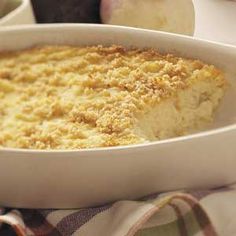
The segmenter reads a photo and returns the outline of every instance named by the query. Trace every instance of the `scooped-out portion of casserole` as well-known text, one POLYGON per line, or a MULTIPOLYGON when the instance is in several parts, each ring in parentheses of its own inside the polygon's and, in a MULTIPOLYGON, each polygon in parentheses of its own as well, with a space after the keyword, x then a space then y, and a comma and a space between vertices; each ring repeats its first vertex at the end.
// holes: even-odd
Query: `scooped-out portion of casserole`
POLYGON ((153 49, 126 48, 114 45, 109 47, 101 46, 74 47, 70 46, 44 46, 21 51, 0 53, 0 147, 5 147, 31 149, 76 149, 125 145, 143 143, 185 135, 202 129, 213 120, 214 113, 225 92, 227 83, 222 72, 214 66, 206 64, 198 60, 187 59, 171 55, 164 55, 153 49))

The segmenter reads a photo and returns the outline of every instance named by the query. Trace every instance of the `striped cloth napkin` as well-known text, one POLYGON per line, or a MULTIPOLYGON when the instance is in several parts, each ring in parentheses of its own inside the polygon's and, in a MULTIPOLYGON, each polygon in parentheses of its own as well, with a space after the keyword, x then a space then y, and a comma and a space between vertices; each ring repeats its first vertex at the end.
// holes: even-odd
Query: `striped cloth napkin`
POLYGON ((22 236, 106 236, 189 236, 236 236, 236 185, 228 187, 202 191, 188 192, 174 192, 162 194, 157 194, 138 201, 121 201, 98 207, 84 209, 68 210, 54 210, 0 209, 0 221, 2 224, 0 230, 0 235, 7 236, 17 235, 22 236))

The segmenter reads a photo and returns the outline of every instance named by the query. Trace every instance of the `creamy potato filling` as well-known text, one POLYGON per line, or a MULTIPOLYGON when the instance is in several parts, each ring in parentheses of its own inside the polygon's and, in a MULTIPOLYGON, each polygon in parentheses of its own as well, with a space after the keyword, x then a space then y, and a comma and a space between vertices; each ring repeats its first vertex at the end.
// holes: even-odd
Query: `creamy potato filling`
POLYGON ((37 149, 75 149, 112 146, 134 144, 169 138, 187 134, 203 128, 213 119, 214 112, 225 92, 226 82, 221 71, 212 65, 208 65, 202 62, 169 55, 162 55, 152 49, 127 49, 120 46, 105 47, 101 46, 78 47, 66 46, 45 46, 17 52, 0 53, 0 147, 7 147, 37 149))

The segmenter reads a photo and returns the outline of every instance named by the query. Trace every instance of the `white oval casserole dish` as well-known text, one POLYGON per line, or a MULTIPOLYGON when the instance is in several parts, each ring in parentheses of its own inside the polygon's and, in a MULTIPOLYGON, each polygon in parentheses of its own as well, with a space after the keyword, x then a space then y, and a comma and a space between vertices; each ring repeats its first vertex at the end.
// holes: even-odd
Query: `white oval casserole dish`
POLYGON ((227 73, 227 77, 231 85, 219 111, 212 127, 207 131, 187 136, 145 144, 121 147, 92 149, 73 151, 49 151, 10 149, 0 149, 0 206, 36 208, 68 208, 85 207, 121 199, 135 199, 156 192, 189 188, 206 188, 222 186, 236 181, 236 103, 232 102, 236 100, 236 47, 199 40, 189 37, 153 31, 114 26, 78 24, 63 25, 23 26, 4 28, 0 29, 0 50, 14 50, 26 48, 41 44, 59 44, 82 45, 100 44, 104 45, 117 44, 126 46, 147 47, 152 47, 164 52, 169 52, 181 56, 200 59, 218 66, 227 73))
POLYGON ((20 25, 23 24, 33 24, 35 23, 35 19, 33 11, 30 0, 20 0, 16 1, 12 0, 6 0, 8 1, 3 1, 2 9, 3 7, 7 9, 7 5, 13 4, 18 5, 15 9, 9 12, 1 18, 0 19, 0 26, 20 25))

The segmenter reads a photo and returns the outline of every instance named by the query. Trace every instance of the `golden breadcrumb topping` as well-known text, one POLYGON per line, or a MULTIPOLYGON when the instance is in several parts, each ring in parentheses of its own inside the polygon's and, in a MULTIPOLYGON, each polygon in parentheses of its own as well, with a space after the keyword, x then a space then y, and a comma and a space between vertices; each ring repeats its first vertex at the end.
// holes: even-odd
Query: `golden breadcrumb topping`
POLYGON ((77 47, 67 46, 44 46, 26 50, 0 54, 0 146, 33 149, 75 149, 121 145, 140 143, 150 141, 144 136, 140 135, 140 132, 136 132, 139 119, 155 106, 165 99, 175 96, 179 91, 188 89, 194 84, 200 81, 213 81, 218 88, 225 86, 225 81, 221 72, 212 65, 208 65, 196 60, 191 60, 169 55, 162 55, 152 49, 129 49, 119 46, 104 47, 100 46, 77 47))

